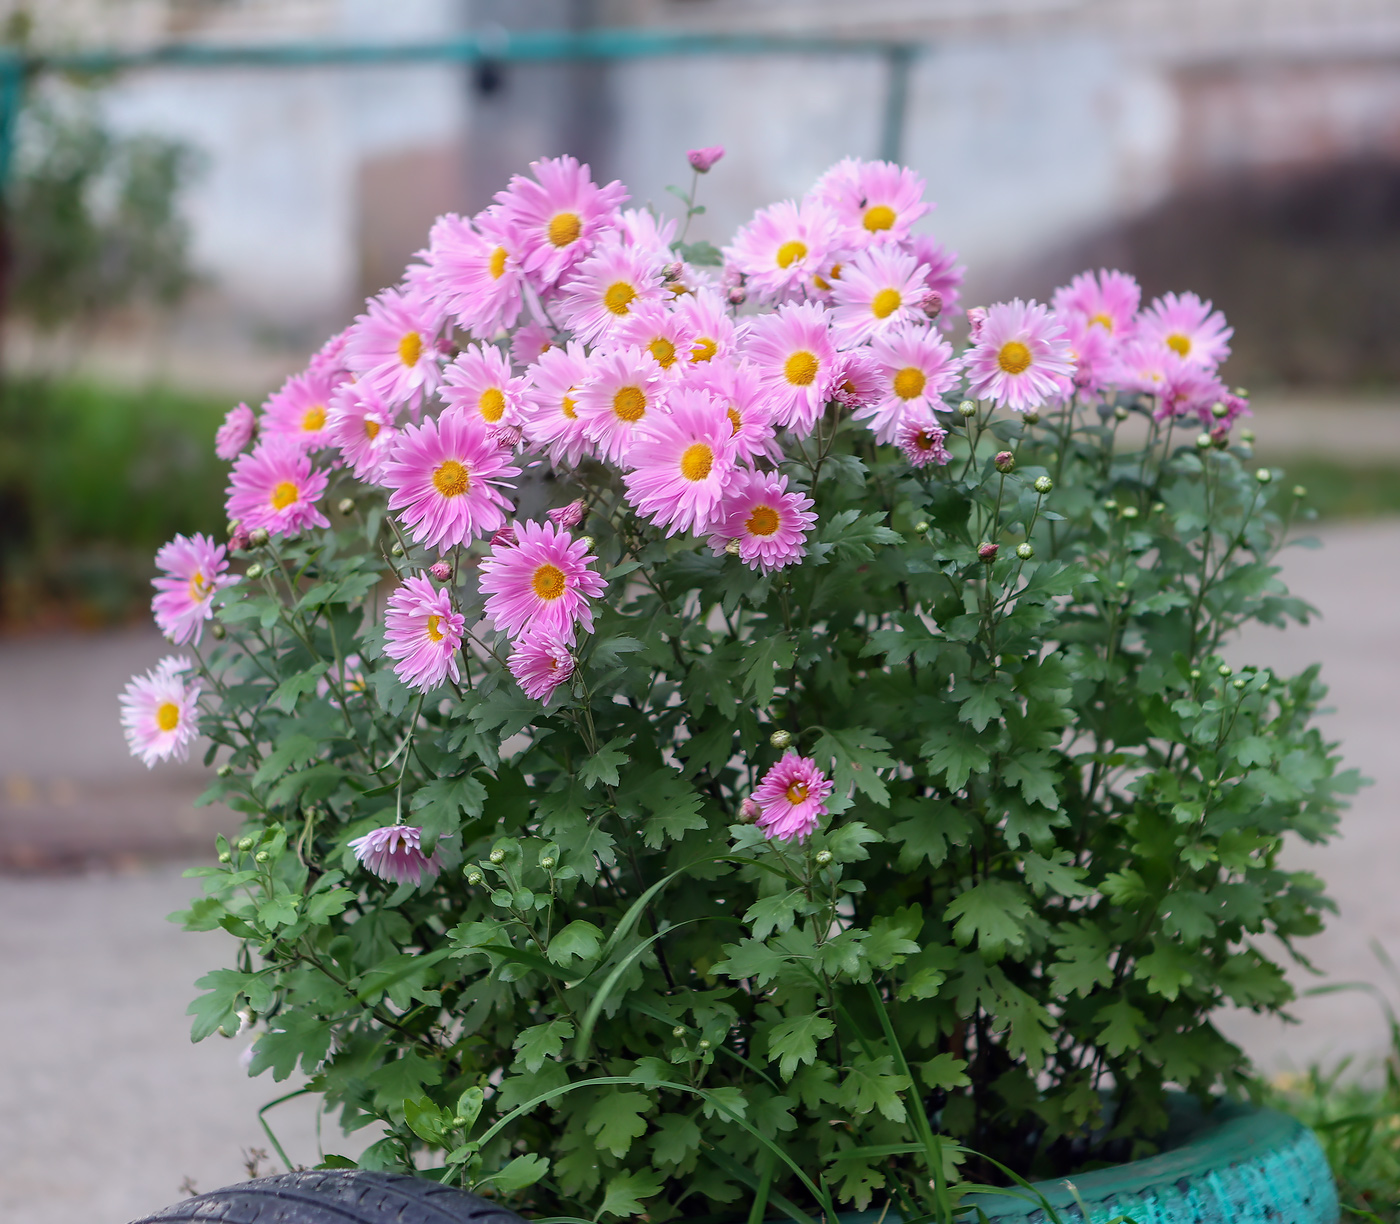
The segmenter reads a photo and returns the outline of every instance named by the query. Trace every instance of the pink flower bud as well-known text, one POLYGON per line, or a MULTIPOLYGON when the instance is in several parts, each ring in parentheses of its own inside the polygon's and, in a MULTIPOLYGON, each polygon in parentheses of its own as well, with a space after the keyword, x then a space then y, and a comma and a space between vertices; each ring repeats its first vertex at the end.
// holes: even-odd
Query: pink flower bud
POLYGON ((680 261, 674 261, 665 265, 662 270, 663 279, 667 282, 674 282, 680 279, 684 271, 684 264, 680 261))
POLYGON ((571 530, 582 523, 586 514, 586 507, 583 499, 578 499, 564 506, 546 511, 546 517, 559 528, 566 530, 571 530))
POLYGON ((514 450, 520 443, 524 434, 520 427, 511 425, 494 426, 489 432, 489 437, 501 450, 514 450))
POLYGON ((970 328, 970 339, 974 342, 979 341, 982 328, 987 318, 987 312, 985 308, 968 308, 966 313, 970 328))
POLYGON ((724 155, 725 151, 722 146, 711 146, 702 148, 689 150, 687 156, 690 164, 698 173, 707 173, 724 155))
POLYGON ((999 551, 999 545, 989 542, 984 542, 979 545, 977 552, 980 559, 985 562, 990 563, 994 561, 999 551))
POLYGON ((746 290, 741 287, 736 287, 729 290, 727 296, 730 304, 736 306, 740 306, 746 301, 747 295, 746 290))
POLYGON ((248 547, 249 533, 241 522, 235 522, 230 525, 229 544, 230 551, 242 551, 248 547))
POLYGON ((507 524, 495 533, 489 542, 491 547, 515 547, 519 543, 513 524, 507 524))
POLYGON ((942 295, 936 291, 928 291, 921 300, 921 307, 926 316, 931 319, 936 319, 941 313, 944 305, 942 295))
POLYGON ((994 458, 994 466, 996 471, 1003 474, 1011 472, 1015 465, 1015 458, 1012 452, 1007 451, 997 452, 994 458))
POLYGON ((452 575, 452 567, 448 562, 439 560, 430 567, 430 573, 440 582, 446 582, 450 580, 452 575))
POLYGON ((752 797, 746 797, 741 803, 738 814, 740 823, 753 823, 761 815, 762 809, 760 804, 752 797))

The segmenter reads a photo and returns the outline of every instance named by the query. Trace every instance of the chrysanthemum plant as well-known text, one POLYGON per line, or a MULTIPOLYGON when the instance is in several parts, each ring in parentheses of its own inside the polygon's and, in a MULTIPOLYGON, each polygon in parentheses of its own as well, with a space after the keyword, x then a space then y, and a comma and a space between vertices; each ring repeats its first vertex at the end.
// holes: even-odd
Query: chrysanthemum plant
POLYGON ((764 209, 723 251, 695 242, 567 158, 538 164, 477 218, 442 217, 421 260, 262 409, 233 411, 217 445, 232 462, 229 545, 177 539, 161 553, 155 615, 182 653, 128 689, 124 715, 133 749, 152 762, 204 735, 218 775, 207 795, 244 816, 183 921, 236 938, 235 964, 202 978, 193 1037, 253 1028, 252 1073, 301 1074, 349 1130, 381 1124, 364 1166, 427 1170, 546 1217, 793 1217, 886 1204, 907 1220, 949 1213, 962 1181, 1053 1175, 1150 1152, 1165 1123, 1165 1092, 1248 1092, 1248 1063, 1210 1021, 1222 1004, 1278 1012, 1293 992, 1270 950, 1317 931, 1326 902, 1317 879, 1279 866, 1285 834, 1325 840, 1351 780, 1311 722, 1319 680, 1227 663, 1221 651, 1240 624, 1303 618, 1272 562, 1304 493, 1250 467, 1244 398, 1217 375, 1230 338, 1221 316, 1189 293, 1140 307, 1136 284, 1118 272, 1080 276, 1045 306, 1017 301, 969 311, 970 340, 950 342, 961 269, 913 225, 927 210, 916 174, 889 164, 839 163, 800 201, 764 209))

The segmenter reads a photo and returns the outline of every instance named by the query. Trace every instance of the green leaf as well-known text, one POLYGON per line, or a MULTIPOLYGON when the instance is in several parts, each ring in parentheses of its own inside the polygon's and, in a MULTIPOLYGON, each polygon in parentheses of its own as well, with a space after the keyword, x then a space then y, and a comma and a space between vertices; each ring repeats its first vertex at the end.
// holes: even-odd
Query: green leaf
POLYGON ((1052 937, 1060 946, 1058 953, 1059 958, 1048 969, 1057 992, 1087 996, 1097 987, 1110 985, 1113 977, 1110 955, 1111 946, 1107 932, 1088 921, 1080 921, 1069 927, 1062 928, 1052 937))
POLYGON ((744 691, 752 694, 756 705, 766 707, 772 700, 779 671, 791 667, 795 658, 796 649, 793 643, 785 637, 775 635, 758 639, 749 643, 751 661, 744 674, 744 691))
POLYGON ((546 953, 549 960, 556 964, 567 967, 577 960, 592 960, 597 958, 604 938, 601 929, 586 920, 574 920, 551 937, 546 953))
POLYGON ((289 1010, 278 1014, 270 1023, 271 1027, 257 1038, 248 1070, 251 1076, 270 1068, 276 1081, 282 1081, 291 1076, 299 1060, 305 1074, 314 1075, 329 1052, 335 1029, 334 1021, 321 1018, 306 1010, 289 1010))
POLYGON ((228 968, 211 972, 198 979, 195 985, 208 991, 188 1005, 187 1013, 195 1017, 191 1034, 192 1042, 201 1041, 221 1027, 231 1034, 240 1026, 236 1013, 245 1004, 258 1013, 269 1008, 272 998, 271 984, 263 974, 243 973, 228 968))
POLYGON ((251 786, 258 787, 280 777, 287 769, 307 765, 321 753, 321 743, 316 737, 300 733, 285 733, 279 739, 276 747, 266 758, 251 778, 251 786))
POLYGON ((1040 805, 1052 811, 1060 809, 1060 799, 1055 786, 1060 779, 1050 764, 1050 758, 1041 751, 1014 755, 1008 759, 1003 767, 1003 775, 1007 781, 1019 787, 1026 800, 1040 805))
POLYGON ((404 1122, 418 1137, 431 1144, 440 1145, 443 1141, 448 1117, 427 1096, 403 1101, 404 1122))
POLYGON ((1110 1057, 1121 1057, 1123 1053, 1140 1047, 1146 1019, 1143 1013, 1124 999, 1119 999, 1099 1009, 1094 1020, 1101 1029, 1100 1040, 1110 1057))
POLYGON ((828 1038, 833 1034, 835 1027, 832 1021, 821 1015, 809 1013, 781 1021, 770 1029, 767 1038, 767 1049, 769 1060, 779 1060, 779 1071, 783 1078, 790 1080, 800 1064, 814 1062, 817 1055, 817 1043, 828 1038))
POLYGON ((516 1193, 538 1182, 548 1173, 550 1166, 550 1159, 535 1153, 528 1153, 516 1157, 496 1173, 481 1180, 494 1187, 497 1192, 504 1194, 516 1193))
POLYGON ((619 782, 619 767, 627 763, 630 758, 619 746, 629 743, 632 737, 628 735, 614 738, 583 761, 577 772, 577 776, 587 788, 591 788, 600 782, 608 786, 617 786, 619 782))
POLYGON ((653 1105, 651 1098, 639 1092, 616 1091, 603 1094, 588 1112, 584 1130, 593 1137, 599 1151, 606 1151, 619 1158, 625 1156, 635 1140, 647 1132, 647 1124, 643 1116, 653 1105))
POLYGON ((908 1077, 895 1073, 893 1055, 885 1055, 872 1059, 861 1053, 855 1056, 841 1086, 841 1104, 856 1115, 867 1113, 874 1109, 891 1122, 902 1123, 906 1120, 906 1110, 899 1093, 911 1087, 908 1077))
POLYGON ((681 258, 686 262, 696 266, 722 266, 723 258, 721 251, 706 240, 699 240, 695 242, 680 244, 677 250, 681 258))
POLYGON ((964 724, 954 728, 937 729, 920 748, 921 755, 927 758, 929 769, 935 778, 941 777, 950 791, 962 791, 970 775, 984 772, 990 768, 990 755, 974 730, 964 724))
POLYGON ((835 793, 843 796, 853 785, 856 791, 868 795, 875 804, 888 807, 890 798, 888 786, 876 771, 882 769, 895 770, 900 763, 887 751, 891 746, 888 740, 865 727, 845 729, 825 729, 812 750, 812 757, 823 766, 830 760, 835 793))
POLYGON ((1055 849, 1048 858, 1030 850, 1024 854, 1022 861, 1026 881, 1037 896, 1043 896, 1048 891, 1070 899, 1092 895, 1095 890, 1081 882, 1087 873, 1086 869, 1072 864, 1069 850, 1055 849))
POLYGON ((775 931, 781 933, 791 928, 799 908, 805 900, 805 892, 799 888, 786 892, 773 894, 760 898, 751 905, 744 916, 744 921, 750 924, 754 940, 764 940, 775 931))
POLYGON ((1026 921, 1031 917, 1032 909, 1025 890, 1012 882, 993 878, 980 882, 957 896, 947 907, 946 919, 954 922, 954 938, 961 945, 966 946, 976 941, 980 948, 995 953, 1006 947, 1017 948, 1027 941, 1026 921))
POLYGON ((268 705, 290 715, 295 707, 298 699, 302 694, 314 691, 318 684, 329 668, 329 663, 319 661, 307 670, 292 676, 280 683, 268 699, 268 705))
POLYGON ((660 1193, 664 1186, 664 1179, 654 1171, 638 1170, 617 1175, 609 1180, 597 1216, 634 1217, 645 1213, 644 1201, 660 1193))
POLYGON ((663 1165, 681 1166, 699 1149, 702 1138, 700 1128, 691 1117, 678 1114, 666 1114, 656 1120, 650 1144, 655 1161, 663 1165))
POLYGON ((409 806, 422 830, 422 848, 425 853, 431 853, 440 837, 456 834, 461 831, 463 818, 473 819, 483 814, 487 791, 481 780, 471 774, 460 777, 435 779, 420 787, 413 795, 409 806))
POLYGON ((1146 980, 1148 990, 1170 1001, 1176 999, 1181 989, 1192 982, 1195 970, 1195 963, 1188 951, 1169 941, 1155 938, 1153 953, 1139 959, 1134 970, 1134 977, 1146 980))
POLYGON ((534 1025, 524 1029, 516 1037, 511 1047, 518 1052, 513 1066, 522 1066, 529 1072, 537 1072, 546 1060, 557 1058, 562 1051, 563 1042, 574 1035, 574 1026, 568 1019, 556 1019, 546 1023, 534 1025))
POLYGON ((966 1060, 945 1051, 931 1060, 918 1064, 920 1075, 928 1089, 949 1091, 969 1086, 971 1082, 966 1072, 968 1064, 966 1060))
POLYGON ((722 950, 725 958, 712 967, 712 972, 738 979, 754 979, 759 986, 766 986, 781 970, 788 958, 780 951, 770 947, 761 939, 747 938, 736 944, 724 944, 722 950))

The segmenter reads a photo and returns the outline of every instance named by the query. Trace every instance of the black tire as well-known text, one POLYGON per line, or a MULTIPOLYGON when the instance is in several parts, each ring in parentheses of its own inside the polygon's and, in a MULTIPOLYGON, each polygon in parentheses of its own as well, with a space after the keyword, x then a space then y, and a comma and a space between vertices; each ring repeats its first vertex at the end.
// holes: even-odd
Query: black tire
POLYGON ((185 1220, 202 1224, 469 1224, 523 1224, 522 1218, 502 1206, 466 1192, 420 1177, 359 1170, 327 1170, 291 1173, 252 1180, 193 1197, 145 1217, 132 1224, 174 1224, 185 1220))

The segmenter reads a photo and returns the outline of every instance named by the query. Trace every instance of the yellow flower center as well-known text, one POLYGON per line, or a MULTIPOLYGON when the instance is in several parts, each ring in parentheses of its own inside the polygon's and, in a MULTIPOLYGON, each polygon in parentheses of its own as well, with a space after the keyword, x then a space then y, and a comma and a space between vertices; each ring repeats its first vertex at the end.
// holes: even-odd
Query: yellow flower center
POLYGON ((562 397, 560 408, 563 414, 569 419, 577 419, 576 401, 567 394, 562 397))
POLYGON ((402 337, 398 345, 398 354, 402 364, 410 367, 416 365, 422 356, 423 348, 423 341, 421 335, 417 332, 410 332, 402 337))
POLYGON ((507 257, 507 252, 504 247, 498 246, 491 255, 488 266, 490 274, 493 279, 499 279, 504 273, 507 257))
POLYGON ((433 485, 444 497, 451 498, 463 495, 470 487, 470 471, 463 463, 450 458, 442 464, 434 471, 432 479, 433 485))
POLYGON ((885 319, 902 305, 902 297, 896 289, 886 287, 875 294, 871 302, 871 310, 876 318, 885 319))
POLYGON ((713 453, 710 447, 703 443, 692 443, 683 453, 681 459, 681 473, 688 480, 694 482, 705 479, 711 472, 713 465, 713 453))
POLYGON ((915 398, 922 394, 926 385, 926 376, 920 368, 910 366, 900 370, 894 375, 893 386, 894 392, 899 398, 907 400, 915 398))
POLYGON ((886 205, 876 205, 866 210, 863 220, 864 228, 871 232, 885 231, 892 228, 896 220, 896 215, 893 209, 886 205))
POLYGON ((613 411, 619 419, 629 422, 635 422, 644 416, 646 409, 646 398, 641 388, 634 385, 627 385, 618 389, 613 398, 613 411))
POLYGON ((794 386, 808 386, 814 382, 819 368, 819 361, 813 353, 805 350, 798 350, 790 355, 784 364, 784 371, 787 381, 794 386))
POLYGON ((552 217, 547 228, 547 236, 552 245, 558 248, 563 248, 577 241, 581 234, 582 223, 578 215, 570 212, 561 212, 552 217))
POLYGON ((804 782, 795 781, 786 788, 785 795, 788 801, 794 805, 800 804, 808 798, 808 787, 804 782))
POLYGON ((439 614, 431 614, 428 618, 426 626, 427 637, 432 641, 437 642, 442 641, 444 636, 439 628, 442 618, 439 614))
POLYGON ((364 431, 368 439, 373 440, 376 438, 381 428, 380 424, 369 417, 363 419, 363 425, 364 431))
POLYGON ((648 346, 649 350, 663 368, 668 368, 676 361, 676 352, 674 344, 669 340, 663 337, 656 337, 648 346))
POLYGON ((604 294, 603 301, 607 310, 616 316, 624 316, 630 312, 630 303, 636 298, 636 292, 633 286, 625 282, 620 281, 614 283, 608 287, 604 294))
POLYGON ((784 243, 778 248, 775 258, 777 265, 784 269, 790 267, 793 263, 806 257, 808 253, 807 245, 796 239, 784 243))
POLYGON ((776 532, 780 524, 779 516, 775 508, 761 504, 752 509, 745 523, 746 530, 753 535, 764 537, 770 536, 776 532))
POLYGON ((709 337, 701 337, 691 350, 691 362, 705 362, 711 360, 717 353, 717 341, 709 337))
POLYGON ((1021 374, 1030 366, 1032 358, 1030 349, 1023 343, 1019 341, 1008 341, 1000 349, 997 360, 999 367, 1003 372, 1013 375, 1021 374))
POLYGON ((166 732, 173 731, 179 724, 179 709, 176 704, 168 701, 160 704, 156 711, 156 723, 160 730, 166 732))
POLYGON ((830 290, 831 286, 829 282, 819 275, 816 275, 813 282, 819 290, 826 291, 830 290))
POLYGON ((278 510, 283 509, 299 500, 299 490, 293 482, 285 480, 280 482, 274 487, 270 500, 274 508, 278 510))
POLYGON ((1101 312, 1093 315, 1089 320, 1090 325, 1098 325, 1111 332, 1114 330, 1112 319, 1106 314, 1101 312))
POLYGON ((837 280, 841 279, 841 273, 844 265, 840 263, 836 263, 832 267, 829 274, 832 280, 837 280))
POLYGON ((500 389, 492 387, 483 391, 479 399, 478 406, 482 418, 489 423, 496 423, 503 417, 505 409, 505 401, 503 393, 500 389))
POLYGON ((532 578, 532 588, 540 598, 552 601, 562 596, 566 588, 566 579, 564 573, 553 564, 545 563, 536 569, 532 578))
POLYGON ((1180 356, 1185 357, 1189 355, 1192 345, 1189 337, 1181 333, 1172 333, 1166 337, 1166 344, 1180 356))
POLYGON ((324 405, 316 404, 309 408, 305 413, 302 419, 301 426, 302 430, 308 432, 314 432, 324 428, 327 414, 324 405))
POLYGON ((212 590, 212 585, 207 585, 202 572, 196 571, 189 580, 188 588, 191 599, 197 602, 202 602, 212 590))
POLYGON ((743 424, 741 415, 735 407, 731 406, 727 411, 727 415, 731 423, 731 436, 736 436, 741 429, 743 424))

